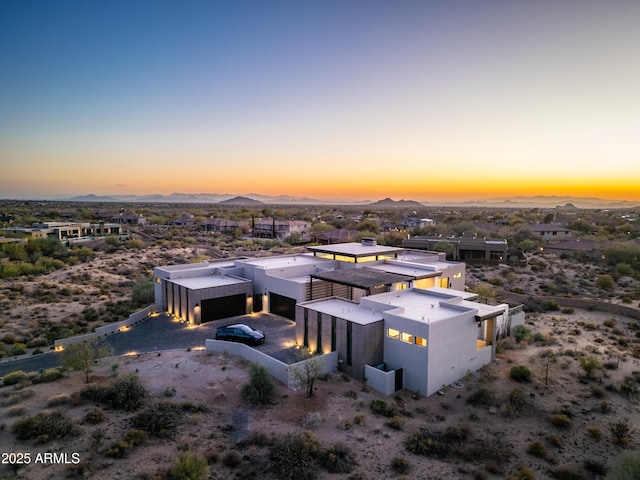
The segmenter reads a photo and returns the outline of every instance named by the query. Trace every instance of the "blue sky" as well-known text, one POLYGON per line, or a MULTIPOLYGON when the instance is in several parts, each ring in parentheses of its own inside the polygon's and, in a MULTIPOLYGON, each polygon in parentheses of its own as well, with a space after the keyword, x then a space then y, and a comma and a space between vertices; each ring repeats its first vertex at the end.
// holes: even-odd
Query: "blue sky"
POLYGON ((420 200, 461 199, 518 194, 564 194, 640 200, 640 162, 640 3, 628 1, 448 1, 444 2, 334 1, 301 2, 129 1, 4 1, 0 10, 0 197, 39 197, 80 194, 132 194, 184 192, 292 194, 329 198, 411 198, 420 200))

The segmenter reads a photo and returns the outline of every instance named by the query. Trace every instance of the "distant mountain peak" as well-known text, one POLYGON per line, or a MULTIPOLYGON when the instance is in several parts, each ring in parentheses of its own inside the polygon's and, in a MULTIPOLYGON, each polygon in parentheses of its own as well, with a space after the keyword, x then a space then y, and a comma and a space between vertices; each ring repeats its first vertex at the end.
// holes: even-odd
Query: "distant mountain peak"
POLYGON ((237 196, 232 198, 225 200, 219 202, 220 205, 234 205, 247 206, 264 205, 264 203, 260 201, 250 198, 242 196, 237 196))
POLYGON ((406 200, 402 199, 398 201, 393 200, 388 197, 383 199, 369 204, 369 206, 378 207, 389 208, 393 207, 394 208, 400 207, 411 208, 420 208, 425 206, 419 202, 412 200, 406 200))

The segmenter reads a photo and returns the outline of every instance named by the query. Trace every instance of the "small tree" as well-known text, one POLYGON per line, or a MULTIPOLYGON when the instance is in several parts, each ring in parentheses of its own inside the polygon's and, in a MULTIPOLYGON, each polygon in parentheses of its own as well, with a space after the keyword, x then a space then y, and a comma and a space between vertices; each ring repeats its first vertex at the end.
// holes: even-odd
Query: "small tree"
POLYGON ((594 378, 595 371, 601 368, 601 365, 597 358, 593 356, 585 357, 580 358, 580 366, 583 370, 588 379, 594 378))
POLYGON ((548 385, 548 381, 550 370, 551 365, 557 363, 557 357, 556 352, 550 349, 547 349, 541 352, 539 356, 543 364, 544 371, 545 385, 548 385))
POLYGON ((270 404, 273 400, 275 392, 275 387, 268 371, 261 365, 255 363, 251 365, 249 383, 244 385, 241 392, 243 399, 252 404, 270 404))
POLYGON ((293 379, 306 386, 306 397, 310 399, 313 395, 313 389, 315 381, 323 374, 323 362, 320 356, 312 356, 307 349, 303 349, 301 355, 303 361, 299 364, 291 367, 290 370, 293 379))
POLYGON ((597 287, 605 291, 609 291, 613 290, 615 286, 615 281, 610 275, 606 274, 605 275, 601 275, 597 277, 596 282, 597 287))
POLYGON ((155 294, 155 288, 153 280, 153 277, 148 277, 138 281, 133 287, 132 294, 132 301, 137 304, 147 305, 153 303, 155 294))
POLYGON ((86 341, 69 345, 65 348, 63 362, 64 366, 73 370, 79 370, 84 372, 86 376, 86 383, 90 383, 90 375, 95 363, 100 359, 112 355, 113 349, 108 345, 100 344, 97 339, 92 339, 86 341))

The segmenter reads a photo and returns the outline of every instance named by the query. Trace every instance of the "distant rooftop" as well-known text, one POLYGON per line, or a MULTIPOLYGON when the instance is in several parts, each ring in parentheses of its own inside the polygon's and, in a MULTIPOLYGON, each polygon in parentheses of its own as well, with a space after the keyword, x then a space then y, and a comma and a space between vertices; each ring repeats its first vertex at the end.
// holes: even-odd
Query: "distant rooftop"
POLYGON ((365 325, 383 320, 382 312, 362 307, 356 303, 339 297, 330 297, 322 299, 306 302, 303 305, 319 312, 349 320, 361 325, 365 325))

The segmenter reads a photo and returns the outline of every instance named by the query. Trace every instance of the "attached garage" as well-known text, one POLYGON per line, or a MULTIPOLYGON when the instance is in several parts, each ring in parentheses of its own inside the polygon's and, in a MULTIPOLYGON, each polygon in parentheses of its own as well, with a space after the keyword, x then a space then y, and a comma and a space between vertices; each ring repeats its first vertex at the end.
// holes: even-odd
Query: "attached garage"
POLYGON ((298 300, 271 292, 269 294, 269 311, 273 313, 295 321, 295 307, 298 300))
POLYGON ((242 315, 246 314, 246 295, 244 294, 239 294, 216 298, 207 299, 203 299, 201 303, 201 323, 217 320, 224 318, 242 315))
POLYGON ((250 280, 228 275, 213 274, 206 276, 171 279, 172 280, 160 279, 164 284, 162 289, 163 295, 163 303, 170 313, 192 324, 198 324, 229 317, 251 313, 251 300, 253 296, 253 285, 250 280))

